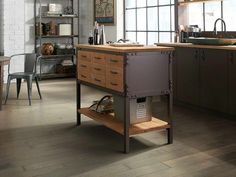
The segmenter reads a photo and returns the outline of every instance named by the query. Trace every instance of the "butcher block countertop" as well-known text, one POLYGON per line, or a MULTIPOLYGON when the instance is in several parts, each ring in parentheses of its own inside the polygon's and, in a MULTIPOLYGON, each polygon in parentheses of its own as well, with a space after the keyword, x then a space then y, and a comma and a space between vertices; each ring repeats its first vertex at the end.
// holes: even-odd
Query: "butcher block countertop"
POLYGON ((134 47, 115 47, 107 45, 94 45, 78 44, 77 47, 79 49, 95 50, 100 51, 104 51, 120 53, 125 53, 142 52, 163 52, 174 51, 174 48, 172 47, 162 46, 158 46, 152 45, 152 46, 134 47))
POLYGON ((215 49, 230 50, 236 50, 236 45, 228 45, 224 46, 210 45, 198 45, 190 43, 158 43, 155 45, 160 46, 176 47, 192 48, 198 48, 211 49, 215 49))

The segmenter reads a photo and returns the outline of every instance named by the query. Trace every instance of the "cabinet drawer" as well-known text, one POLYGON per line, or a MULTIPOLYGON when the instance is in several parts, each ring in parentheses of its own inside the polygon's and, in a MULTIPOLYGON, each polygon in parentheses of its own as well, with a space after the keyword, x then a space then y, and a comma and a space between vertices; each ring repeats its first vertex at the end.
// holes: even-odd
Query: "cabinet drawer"
POLYGON ((112 67, 109 68, 108 66, 106 74, 107 78, 112 79, 110 80, 115 79, 117 79, 122 80, 123 78, 123 69, 121 68, 116 68, 114 67, 110 68, 112 67))
POLYGON ((123 84, 123 80, 121 79, 107 79, 106 86, 108 88, 119 92, 123 92, 124 91, 123 84))
POLYGON ((93 64, 92 67, 92 73, 96 75, 96 74, 100 75, 104 75, 104 77, 106 73, 106 69, 105 65, 97 64, 93 64))
POLYGON ((91 62, 91 52, 81 51, 79 51, 78 54, 78 60, 84 61, 91 62))
POLYGON ((82 71, 79 71, 78 75, 78 79, 83 81, 90 82, 91 82, 91 73, 82 71))
POLYGON ((113 55, 106 55, 107 66, 112 67, 116 67, 123 68, 124 58, 123 56, 113 55))
POLYGON ((79 62, 77 68, 78 68, 78 72, 82 71, 83 72, 91 72, 91 63, 90 62, 80 61, 79 62))
POLYGON ((105 75, 98 75, 92 74, 92 83, 96 85, 98 85, 104 87, 106 86, 106 79, 105 75))
POLYGON ((96 64, 101 64, 105 65, 106 64, 105 55, 100 53, 92 53, 92 62, 96 64))

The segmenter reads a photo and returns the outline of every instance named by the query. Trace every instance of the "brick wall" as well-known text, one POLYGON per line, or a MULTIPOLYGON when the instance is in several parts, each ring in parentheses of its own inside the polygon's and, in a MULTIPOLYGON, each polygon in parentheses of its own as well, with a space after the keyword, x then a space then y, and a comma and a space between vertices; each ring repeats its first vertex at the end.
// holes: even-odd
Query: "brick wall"
MULTIPOLYGON (((25 21, 24 0, 4 0, 2 1, 3 15, 3 41, 4 55, 6 56, 10 56, 14 54, 20 53, 24 53, 25 43, 25 27, 24 29, 25 21)), ((11 71, 13 72, 20 71, 23 67, 23 60, 22 58, 18 58, 18 59, 13 61, 11 65, 11 71)), ((4 79, 6 82, 7 72, 7 68, 5 68, 5 79, 4 79)))

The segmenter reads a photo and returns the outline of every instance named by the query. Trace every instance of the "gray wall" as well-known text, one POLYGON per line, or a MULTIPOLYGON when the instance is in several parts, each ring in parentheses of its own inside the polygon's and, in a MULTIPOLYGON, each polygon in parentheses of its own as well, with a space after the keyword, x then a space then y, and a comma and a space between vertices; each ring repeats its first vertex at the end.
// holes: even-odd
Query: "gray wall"
MULTIPOLYGON (((80 0, 80 9, 79 7, 80 15, 80 23, 79 27, 80 43, 88 43, 89 31, 92 30, 93 30, 94 22, 94 0, 80 0)), ((123 22, 123 18, 124 17, 120 16, 122 11, 123 5, 122 7, 123 1, 121 0, 115 0, 115 18, 114 16, 115 21, 114 25, 109 26, 105 26, 106 40, 109 41, 116 41, 118 37, 119 38, 122 38, 122 36, 117 33, 118 30, 120 34, 120 32, 122 28, 122 26, 118 25, 123 23, 119 22, 122 20, 123 22), (116 19, 118 13, 119 15, 119 20, 116 19)))

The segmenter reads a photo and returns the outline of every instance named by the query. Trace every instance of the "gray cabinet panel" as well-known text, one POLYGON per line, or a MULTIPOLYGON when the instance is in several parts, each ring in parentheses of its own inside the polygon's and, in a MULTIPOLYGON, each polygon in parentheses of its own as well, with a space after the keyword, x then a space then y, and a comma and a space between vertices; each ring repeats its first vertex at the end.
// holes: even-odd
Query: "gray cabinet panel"
POLYGON ((180 101, 191 104, 195 105, 199 105, 199 59, 198 55, 199 51, 198 49, 188 48, 176 48, 176 52, 177 64, 176 68, 177 72, 177 89, 177 100, 180 101))
POLYGON ((200 103, 203 107, 223 112, 227 112, 227 54, 228 53, 223 50, 203 49, 201 49, 200 58, 200 103))
POLYGON ((228 110, 230 114, 236 115, 236 52, 229 52, 228 62, 229 70, 229 85, 228 89, 229 95, 228 106, 229 106, 228 110))

